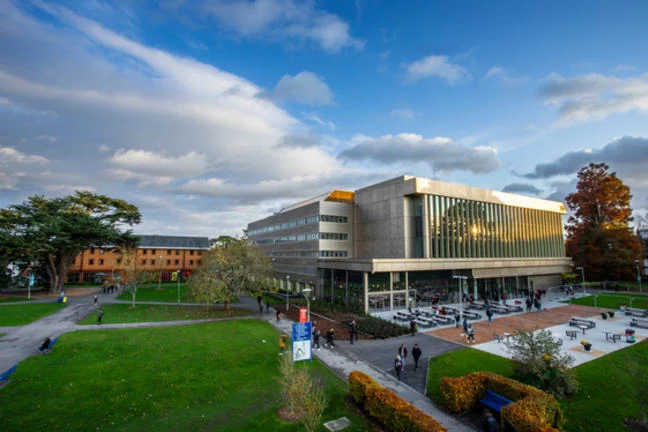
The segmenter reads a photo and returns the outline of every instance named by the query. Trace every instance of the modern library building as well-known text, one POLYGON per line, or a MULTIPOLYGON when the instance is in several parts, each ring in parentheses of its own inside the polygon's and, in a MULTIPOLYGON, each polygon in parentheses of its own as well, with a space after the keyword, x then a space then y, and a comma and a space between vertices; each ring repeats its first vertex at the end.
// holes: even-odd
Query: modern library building
POLYGON ((248 224, 249 240, 263 249, 272 259, 278 287, 297 293, 307 287, 313 290, 315 297, 348 304, 360 310, 369 311, 403 308, 413 302, 425 305, 433 299, 456 299, 460 291, 478 298, 500 298, 505 292, 510 298, 561 284, 561 274, 570 270, 570 261, 564 254, 562 215, 567 212, 563 203, 411 176, 401 176, 353 192, 336 190, 290 206, 273 215, 248 224))

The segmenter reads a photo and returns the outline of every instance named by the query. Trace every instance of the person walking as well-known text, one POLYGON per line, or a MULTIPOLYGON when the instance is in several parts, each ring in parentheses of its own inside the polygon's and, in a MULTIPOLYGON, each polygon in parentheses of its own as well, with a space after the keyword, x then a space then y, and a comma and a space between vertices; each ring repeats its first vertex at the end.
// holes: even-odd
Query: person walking
POLYGON ((280 323, 281 319, 281 313, 278 309, 276 312, 276 322, 279 323, 280 323))
POLYGON ((465 316, 464 315, 463 322, 463 331, 464 331, 462 335, 467 335, 468 331, 468 318, 465 316))
POLYGON ((399 381, 401 380, 401 373, 403 370, 403 364, 401 356, 397 354, 395 359, 394 362, 394 367, 395 373, 399 381))
POLYGON ((330 328, 328 332, 327 330, 326 337, 326 345, 324 345, 328 348, 333 348, 335 347, 334 338, 335 338, 334 329, 332 328, 330 328))
POLYGON ((405 371, 405 367, 406 361, 408 355, 408 351, 404 344, 401 344, 401 345, 398 350, 398 355, 401 357, 402 361, 402 371, 405 371))
POLYGON ((531 298, 531 296, 530 296, 526 298, 526 304, 527 312, 531 312, 532 308, 532 304, 533 302, 531 298))
POLYGON ((286 347, 286 341, 287 335, 284 333, 282 333, 280 339, 279 348, 280 346, 280 351, 279 355, 283 355, 286 347))
POLYGON ((95 294, 93 298, 94 302, 94 305, 97 305, 98 303, 98 295, 95 294))
POLYGON ((357 324, 355 320, 352 320, 352 321, 349 328, 349 336, 350 344, 354 344, 354 341, 358 340, 357 339, 357 324))
POLYGON ((411 320, 410 323, 410 330, 411 336, 414 336, 417 331, 417 323, 414 321, 416 320, 411 320))
POLYGON ((493 312, 489 307, 486 311, 487 319, 488 317, 489 326, 492 326, 492 322, 493 312))
POLYGON ((467 334, 467 343, 475 343, 475 338, 474 329, 471 324, 468 325, 467 334))
POLYGON ((455 328, 459 328, 460 323, 461 319, 460 313, 458 311, 456 312, 455 313, 455 328))
POLYGON ((316 347, 318 351, 321 350, 320 343, 321 332, 320 331, 318 327, 315 327, 313 331, 313 345, 314 349, 316 347))
POLYGON ((422 352, 418 344, 414 344, 413 348, 412 349, 412 355, 414 359, 415 363, 415 370, 417 370, 420 357, 422 353, 422 352))
POLYGON ((100 325, 102 324, 102 320, 104 313, 102 309, 98 309, 98 313, 97 318, 98 316, 98 324, 100 325))

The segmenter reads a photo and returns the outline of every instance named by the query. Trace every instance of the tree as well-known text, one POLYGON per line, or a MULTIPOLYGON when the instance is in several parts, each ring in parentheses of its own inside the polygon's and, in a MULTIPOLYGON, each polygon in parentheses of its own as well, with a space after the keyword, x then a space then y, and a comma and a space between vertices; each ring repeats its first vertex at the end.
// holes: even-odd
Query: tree
POLYGON ((269 282, 273 272, 270 260, 260 248, 250 244, 246 237, 240 238, 231 237, 228 241, 219 243, 203 257, 201 265, 195 270, 188 282, 189 288, 197 300, 207 303, 223 303, 228 310, 232 297, 245 294, 252 295, 273 288, 269 282))
POLYGON ((137 254, 137 249, 133 248, 128 248, 120 252, 121 268, 124 279, 125 287, 130 293, 132 297, 132 308, 135 308, 136 295, 139 287, 142 283, 146 282, 149 277, 149 275, 140 269, 137 254))
POLYGON ((508 348, 513 360, 515 373, 520 381, 537 387, 559 397, 576 393, 578 386, 575 376, 570 368, 575 359, 570 354, 562 354, 560 345, 554 338, 551 332, 544 330, 533 332, 519 330, 508 348))
POLYGON ((280 369, 279 386, 282 399, 284 403, 284 414, 287 420, 297 420, 301 422, 307 432, 312 432, 317 430, 321 421, 321 417, 328 404, 328 400, 322 387, 321 383, 312 377, 308 369, 304 368, 297 368, 292 360, 290 355, 285 355, 280 360, 280 369))
POLYGON ((614 172, 608 172, 609 166, 603 163, 591 163, 578 172, 577 191, 567 196, 566 201, 571 213, 566 226, 567 233, 566 250, 576 266, 582 266, 591 280, 622 279, 628 280, 634 277, 634 261, 641 258, 641 244, 628 225, 633 220, 630 205, 631 195, 630 188, 621 181, 614 172))
POLYGON ((85 191, 76 191, 74 195, 50 199, 40 196, 29 197, 24 203, 10 206, 0 211, 0 255, 8 257, 14 262, 21 263, 25 266, 37 261, 47 272, 50 292, 57 292, 61 290, 69 267, 80 252, 91 247, 135 245, 138 239, 129 230, 123 231, 123 225, 132 226, 140 222, 141 216, 137 207, 121 200, 85 191))

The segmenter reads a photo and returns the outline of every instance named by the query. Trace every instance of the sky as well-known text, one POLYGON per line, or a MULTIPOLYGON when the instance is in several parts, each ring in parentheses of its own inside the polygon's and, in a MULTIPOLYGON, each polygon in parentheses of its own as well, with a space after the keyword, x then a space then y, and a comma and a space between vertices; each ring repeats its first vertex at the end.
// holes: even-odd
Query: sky
POLYGON ((287 205, 336 189, 353 190, 405 174, 561 201, 575 189, 577 170, 591 162, 606 162, 632 190, 635 216, 648 217, 648 1, 554 1, 532 2, 339 0, 329 1, 269 0, 224 0, 0 1, 0 207, 17 204, 34 195, 63 196, 82 189, 116 197, 138 206, 144 218, 135 233, 198 236, 240 235, 249 222, 269 216, 287 205))

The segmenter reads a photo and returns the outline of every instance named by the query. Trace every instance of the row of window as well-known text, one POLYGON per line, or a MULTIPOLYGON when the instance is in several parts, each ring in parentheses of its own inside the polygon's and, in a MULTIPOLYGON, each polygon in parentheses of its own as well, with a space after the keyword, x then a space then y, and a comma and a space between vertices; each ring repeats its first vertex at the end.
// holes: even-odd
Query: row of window
MULTIPOLYGON (((150 249, 150 253, 151 255, 155 255, 157 253, 163 253, 163 250, 160 250, 150 249)), ((201 255, 203 251, 198 251, 191 250, 190 249, 189 254, 193 256, 195 251, 197 255, 201 255)), ((89 252, 92 255, 96 254, 95 253, 96 248, 92 247, 89 252)), ((139 249, 141 250, 143 255, 147 255, 147 254, 149 250, 145 249, 139 249)), ((99 254, 103 255, 106 251, 102 248, 99 248, 99 254)), ((167 255, 172 255, 172 254, 174 250, 170 249, 167 250, 167 255)), ((180 255, 180 250, 175 249, 175 255, 180 255)))
POLYGON ((317 257, 319 252, 315 251, 282 251, 280 252, 276 251, 268 254, 269 256, 274 257, 317 257))
POLYGON ((252 243, 258 245, 276 244, 281 243, 302 241, 317 240, 321 239, 336 240, 348 240, 348 233, 306 233, 304 234, 300 234, 277 237, 265 239, 261 239, 253 241, 252 243))
POLYGON ((312 216, 269 226, 249 231, 248 234, 250 236, 292 228, 303 225, 306 225, 320 222, 348 223, 348 217, 344 216, 326 215, 316 216, 312 216))
POLYGON ((322 250, 320 251, 319 252, 319 256, 322 257, 348 257, 348 251, 344 250, 322 250))
MULTIPOLYGON (((150 265, 155 265, 156 261, 157 260, 152 259, 151 261, 150 259, 150 265)), ((146 259, 142 259, 141 262, 142 265, 146 265, 147 261, 146 259)), ((171 265, 171 260, 166 260, 166 265, 171 265)), ((174 264, 176 265, 180 265, 179 260, 175 260, 174 264)), ((189 265, 193 265, 194 264, 194 260, 189 260, 189 265)), ((199 265, 201 264, 201 260, 197 260, 197 264, 199 265)))

